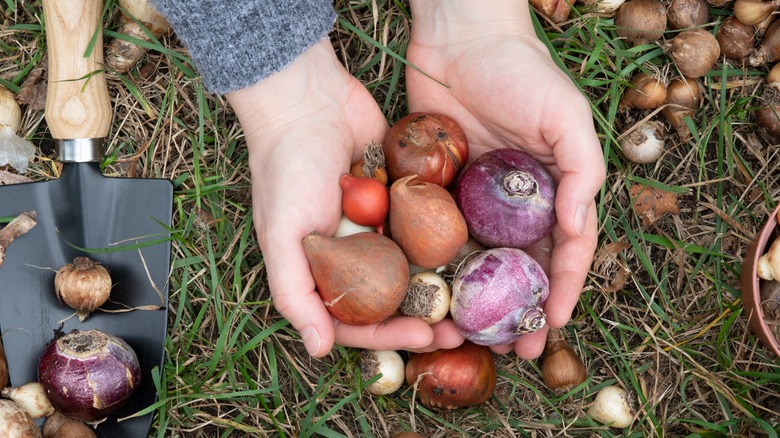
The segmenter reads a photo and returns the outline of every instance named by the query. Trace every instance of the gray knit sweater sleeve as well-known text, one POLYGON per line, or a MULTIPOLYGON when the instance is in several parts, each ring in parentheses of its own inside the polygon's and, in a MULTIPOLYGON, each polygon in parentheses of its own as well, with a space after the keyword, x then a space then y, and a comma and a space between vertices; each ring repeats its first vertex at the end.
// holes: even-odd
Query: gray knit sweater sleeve
POLYGON ((152 0, 152 4, 165 16, 189 52, 209 91, 222 94, 249 86, 284 68, 307 49, 326 36, 332 30, 336 15, 331 0, 152 0))

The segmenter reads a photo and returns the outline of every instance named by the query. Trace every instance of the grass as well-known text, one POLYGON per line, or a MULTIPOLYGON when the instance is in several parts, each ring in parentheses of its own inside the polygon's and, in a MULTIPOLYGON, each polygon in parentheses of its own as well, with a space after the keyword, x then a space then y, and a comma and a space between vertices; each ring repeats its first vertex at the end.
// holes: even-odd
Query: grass
MULTIPOLYGON (((629 47, 616 38, 612 18, 597 16, 578 5, 568 22, 553 26, 538 16, 536 29, 558 63, 590 99, 609 175, 598 198, 600 234, 597 258, 565 335, 588 366, 587 382, 562 396, 551 393, 542 383, 538 363, 519 360, 515 355, 497 356, 498 384, 493 398, 482 406, 452 411, 432 410, 415 403, 409 387, 389 396, 370 396, 363 388, 356 349, 337 347, 323 360, 308 357, 297 334, 274 309, 264 277, 264 267, 252 227, 247 154, 240 128, 225 99, 207 93, 175 35, 151 43, 144 62, 126 75, 107 74, 115 114, 104 168, 109 175, 166 178, 175 182, 173 259, 166 362, 160 381, 152 437, 297 436, 351 437, 382 436, 413 429, 429 437, 474 436, 777 436, 780 424, 780 362, 751 335, 740 299, 739 272, 748 244, 780 197, 780 172, 776 171, 780 150, 757 135, 754 112, 761 102, 765 69, 746 69, 721 60, 705 79, 705 103, 688 122, 694 133, 692 142, 682 143, 669 132, 667 152, 656 164, 638 165, 623 159, 616 139, 636 121, 658 114, 618 109, 618 102, 631 74, 641 69, 662 69, 670 63, 658 43, 629 47), (617 430, 596 424, 584 414, 598 389, 615 383, 629 390, 638 416, 630 428, 617 430), (638 183, 679 193, 680 211, 646 227, 634 209, 629 189, 638 183), (629 272, 621 286, 620 275, 629 272)), ((377 0, 370 2, 338 0, 339 18, 331 38, 342 61, 371 91, 390 122, 406 113, 403 58, 410 31, 409 7, 403 1, 377 0)), ((45 45, 39 18, 40 2, 5 0, 2 4, 0 82, 15 92, 44 59, 45 45)), ((22 132, 29 140, 45 146, 49 134, 41 110, 25 108, 22 132)), ((35 180, 56 177, 58 169, 46 147, 27 173, 35 180)), ((712 9, 712 31, 728 9, 712 9)), ((106 38, 116 37, 111 16, 107 14, 106 38)))

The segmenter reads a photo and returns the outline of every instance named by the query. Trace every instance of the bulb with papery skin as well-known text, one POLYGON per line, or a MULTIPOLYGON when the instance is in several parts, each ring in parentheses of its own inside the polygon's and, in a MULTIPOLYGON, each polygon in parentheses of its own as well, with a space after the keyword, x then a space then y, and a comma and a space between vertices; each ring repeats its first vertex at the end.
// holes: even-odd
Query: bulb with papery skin
POLYGON ((389 195, 388 188, 376 179, 365 177, 356 177, 346 172, 340 178, 339 183, 342 190, 342 205, 343 215, 358 225, 382 228, 389 209, 389 195))
POLYGON ((465 341, 460 346, 450 349, 441 349, 430 352, 413 354, 406 365, 405 373, 407 385, 416 387, 416 394, 422 404, 429 407, 451 409, 478 405, 485 402, 492 396, 497 382, 496 366, 491 349, 465 341))
POLYGON ((12 438, 24 437, 37 438, 41 437, 40 430, 30 415, 20 406, 11 400, 0 399, 0 436, 5 437, 12 438))
POLYGON ((549 171, 537 160, 527 153, 512 149, 497 149, 485 153, 476 159, 463 173, 455 193, 455 198, 468 227, 469 234, 486 247, 503 247, 526 248, 550 234, 556 222, 556 218, 554 206, 556 185, 549 171))
POLYGON ((141 379, 140 365, 133 349, 121 338, 96 330, 74 330, 50 343, 41 356, 38 365, 38 379, 53 407, 67 416, 90 423, 96 423, 119 411, 137 389, 141 379))
POLYGON ((388 175, 391 181, 396 181, 404 177, 415 175, 420 180, 446 187, 454 180, 468 161, 469 151, 468 140, 463 130, 455 120, 447 115, 419 112, 406 115, 396 122, 386 134, 383 144, 383 151, 388 175))
POLYGON ((465 338, 479 345, 499 345, 512 343, 523 335, 537 331, 547 322, 542 307, 549 294, 549 280, 538 263, 522 250, 514 248, 494 248, 486 250, 473 258, 457 273, 452 283, 452 296, 450 310, 453 321, 465 338))
POLYGON ((364 232, 336 238, 314 233, 307 235, 303 240, 303 249, 308 260, 317 290, 329 313, 338 320, 349 325, 368 325, 380 322, 395 313, 403 300, 408 288, 410 275, 408 262, 401 249, 389 238, 376 232, 364 232))

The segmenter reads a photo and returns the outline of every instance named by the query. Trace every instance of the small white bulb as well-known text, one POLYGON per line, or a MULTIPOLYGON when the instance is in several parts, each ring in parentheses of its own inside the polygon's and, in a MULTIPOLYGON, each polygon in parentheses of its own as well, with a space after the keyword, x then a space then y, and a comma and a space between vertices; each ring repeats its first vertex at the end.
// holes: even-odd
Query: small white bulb
POLYGON ((12 400, 28 413, 34 419, 40 419, 53 414, 55 410, 49 401, 40 383, 36 382, 30 382, 17 387, 7 387, 2 389, 2 397, 12 400))
POLYGON ((347 217, 342 215, 342 217, 340 221, 336 231, 333 237, 342 237, 363 232, 375 232, 376 228, 356 224, 348 219, 347 217))
POLYGON ((663 125, 654 121, 643 121, 637 126, 627 135, 621 138, 619 142, 623 155, 628 159, 636 163, 645 164, 654 162, 660 158, 664 151, 665 147, 663 132, 663 125))
POLYGON ((366 387, 369 393, 376 395, 385 395, 393 393, 401 387, 405 379, 405 365, 402 358, 398 352, 393 350, 364 350, 361 355, 361 369, 364 381, 369 380, 379 374, 383 375, 379 379, 366 387))
POLYGON ((593 403, 587 411, 588 415, 597 421, 615 428, 624 428, 629 426, 633 421, 633 413, 628 403, 626 391, 619 387, 615 386, 607 386, 599 391, 593 403))

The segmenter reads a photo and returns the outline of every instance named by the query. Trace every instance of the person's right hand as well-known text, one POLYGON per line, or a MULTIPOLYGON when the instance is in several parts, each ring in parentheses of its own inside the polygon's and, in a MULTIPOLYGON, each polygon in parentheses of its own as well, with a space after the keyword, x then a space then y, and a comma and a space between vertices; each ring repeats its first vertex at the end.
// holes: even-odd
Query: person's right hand
POLYGON ((426 351, 457 346, 463 339, 450 321, 431 327, 417 318, 397 317, 372 326, 357 327, 339 323, 330 316, 317 292, 302 245, 302 238, 313 231, 332 236, 342 215, 339 177, 348 171, 351 163, 361 158, 365 145, 372 141, 381 142, 389 126, 369 91, 340 64, 329 41, 323 40, 303 54, 285 69, 250 87, 226 95, 239 119, 248 144, 252 186, 254 223, 267 271, 268 281, 275 307, 300 333, 307 351, 316 358, 326 355, 334 344, 361 348, 426 351))

